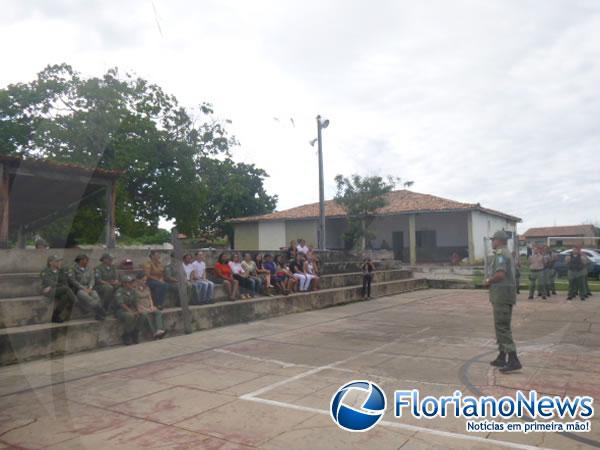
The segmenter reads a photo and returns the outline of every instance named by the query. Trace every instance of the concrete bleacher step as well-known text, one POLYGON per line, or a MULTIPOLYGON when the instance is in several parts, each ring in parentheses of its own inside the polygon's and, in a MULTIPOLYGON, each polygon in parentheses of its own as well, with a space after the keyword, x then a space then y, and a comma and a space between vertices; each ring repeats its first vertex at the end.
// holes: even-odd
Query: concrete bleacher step
MULTIPOLYGON (((40 290, 39 281, 36 277, 37 283, 29 290, 20 290, 27 296, 18 296, 3 298, 0 294, 0 328, 16 327, 51 322, 52 306, 44 296, 34 295, 40 290)), ((346 273, 348 274, 322 275, 321 280, 321 288, 325 289, 362 284, 362 273, 346 273)), ((374 272, 374 282, 380 282, 410 278, 411 272, 407 270, 390 270, 374 272)), ((215 288, 215 300, 222 300, 226 298, 225 288, 218 284, 215 288)), ((166 306, 171 307, 178 306, 174 296, 168 296, 166 306)), ((72 319, 85 318, 75 305, 72 315, 72 319)), ((30 274, 20 274, 21 278, 13 275, 12 279, 19 281, 18 286, 25 285, 20 281, 27 278, 30 274)), ((10 291, 5 286, 4 291, 10 291)))
MULTIPOLYGON (((353 260, 349 261, 343 261, 325 262, 321 264, 322 274, 338 274, 345 273, 360 272, 361 270, 362 261, 358 260, 353 260)), ((379 261, 375 260, 373 262, 377 271, 406 268, 401 261, 393 260, 383 260, 379 261)))
MULTIPOLYGON (((113 317, 109 317, 103 322, 86 319, 71 320, 62 324, 44 323, 0 329, 0 366, 40 358, 73 353, 121 344, 122 325, 113 317)), ((306 293, 301 293, 284 296, 262 297, 250 300, 224 301, 209 305, 191 306, 192 326, 195 331, 274 317, 286 314, 324 308, 361 300, 361 286, 352 285, 306 293)), ((372 296, 377 297, 428 288, 427 279, 402 278, 372 284, 372 296)), ((166 308, 163 312, 165 327, 169 336, 183 334, 183 323, 182 310, 178 308, 166 308)), ((140 340, 148 340, 149 336, 140 336, 140 340)))

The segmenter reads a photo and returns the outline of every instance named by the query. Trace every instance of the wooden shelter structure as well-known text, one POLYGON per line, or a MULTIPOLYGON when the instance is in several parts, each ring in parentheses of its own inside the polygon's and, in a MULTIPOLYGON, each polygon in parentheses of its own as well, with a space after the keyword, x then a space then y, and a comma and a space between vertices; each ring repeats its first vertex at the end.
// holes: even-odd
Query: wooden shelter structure
POLYGON ((76 210, 83 200, 104 193, 106 209, 105 226, 105 243, 108 248, 115 248, 115 224, 116 182, 122 171, 83 167, 79 165, 55 162, 38 159, 24 159, 20 157, 0 155, 0 248, 8 248, 10 234, 17 232, 17 247, 25 248, 25 235, 35 231, 62 216, 76 210))

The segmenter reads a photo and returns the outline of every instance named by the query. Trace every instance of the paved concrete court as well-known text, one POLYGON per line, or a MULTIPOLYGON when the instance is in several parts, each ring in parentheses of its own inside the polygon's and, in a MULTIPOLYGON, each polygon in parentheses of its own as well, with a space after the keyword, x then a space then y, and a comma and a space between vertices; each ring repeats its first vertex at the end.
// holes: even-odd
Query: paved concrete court
POLYGON ((368 379, 379 383, 387 394, 390 408, 393 390, 419 388, 422 394, 451 394, 458 389, 465 393, 496 395, 511 394, 517 389, 535 389, 543 393, 563 395, 585 394, 600 397, 600 298, 566 303, 564 298, 530 302, 521 296, 514 319, 514 331, 525 368, 520 374, 501 375, 487 364, 495 354, 491 314, 486 292, 469 290, 426 290, 355 304, 196 333, 131 347, 121 347, 49 361, 39 361, 0 369, 0 448, 103 449, 227 449, 250 448, 273 449, 410 449, 433 448, 525 449, 537 447, 560 449, 593 448, 600 446, 600 422, 594 418, 591 432, 579 435, 494 433, 466 434, 464 421, 455 418, 431 420, 395 419, 389 410, 379 425, 367 433, 352 433, 339 430, 328 416, 329 401, 338 387, 354 379, 368 379))

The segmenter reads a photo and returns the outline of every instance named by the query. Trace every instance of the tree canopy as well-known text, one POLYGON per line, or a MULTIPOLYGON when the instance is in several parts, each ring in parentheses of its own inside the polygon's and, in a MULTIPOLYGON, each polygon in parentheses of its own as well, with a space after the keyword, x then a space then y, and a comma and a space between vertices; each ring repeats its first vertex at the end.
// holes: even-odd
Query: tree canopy
POLYGON ((389 176, 385 179, 379 176, 368 176, 362 177, 356 174, 346 178, 342 175, 336 175, 335 180, 337 189, 335 201, 346 210, 349 228, 344 237, 348 247, 353 247, 359 242, 361 250, 366 247, 366 243, 372 239, 372 235, 368 230, 375 217, 376 211, 388 205, 387 194, 394 189, 400 179, 389 176))
MULTIPOLYGON (((207 232, 227 232, 223 221, 237 215, 270 212, 274 210, 278 197, 266 194, 262 183, 267 173, 251 165, 234 163, 231 158, 231 149, 239 143, 225 128, 226 123, 215 118, 213 107, 205 102, 192 111, 180 106, 176 98, 157 85, 130 74, 121 75, 116 68, 108 70, 103 76, 86 78, 66 64, 47 66, 32 82, 12 84, 0 91, 0 154, 20 155, 26 158, 41 158, 109 169, 122 169, 124 173, 117 185, 117 226, 120 235, 133 237, 156 232, 160 216, 175 221, 180 231, 193 236, 207 232)), ((75 215, 70 231, 81 242, 95 241, 101 228, 101 202, 90 200, 75 215)))

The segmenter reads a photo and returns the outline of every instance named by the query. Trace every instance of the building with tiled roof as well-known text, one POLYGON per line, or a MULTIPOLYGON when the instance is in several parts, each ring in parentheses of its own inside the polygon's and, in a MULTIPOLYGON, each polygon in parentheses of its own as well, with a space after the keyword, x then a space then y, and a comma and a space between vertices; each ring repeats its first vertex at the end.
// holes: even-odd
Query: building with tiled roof
MULTIPOLYGON (((373 249, 388 248, 393 251, 397 259, 416 261, 449 261, 453 253, 457 253, 461 258, 480 259, 484 256, 484 238, 501 229, 513 236, 516 232, 516 223, 522 220, 513 215, 483 207, 478 203, 465 203, 407 190, 397 190, 388 194, 388 204, 377 212, 377 216, 369 230, 375 237, 369 244, 373 249)), ((315 246, 317 242, 319 203, 313 203, 263 215, 231 219, 235 229, 234 248, 239 249, 272 249, 282 247, 291 241, 301 237, 305 239, 309 246, 315 246)), ((347 227, 345 210, 333 200, 327 200, 325 204, 326 228, 326 247, 332 249, 344 249, 343 234, 347 227)))
POLYGON ((595 239, 585 239, 588 238, 594 238, 599 236, 599 229, 593 225, 589 224, 583 224, 581 225, 574 225, 530 228, 522 235, 522 239, 526 245, 544 244, 548 244, 548 238, 552 238, 550 244, 560 246, 568 246, 579 245, 596 247, 599 241, 595 239))

